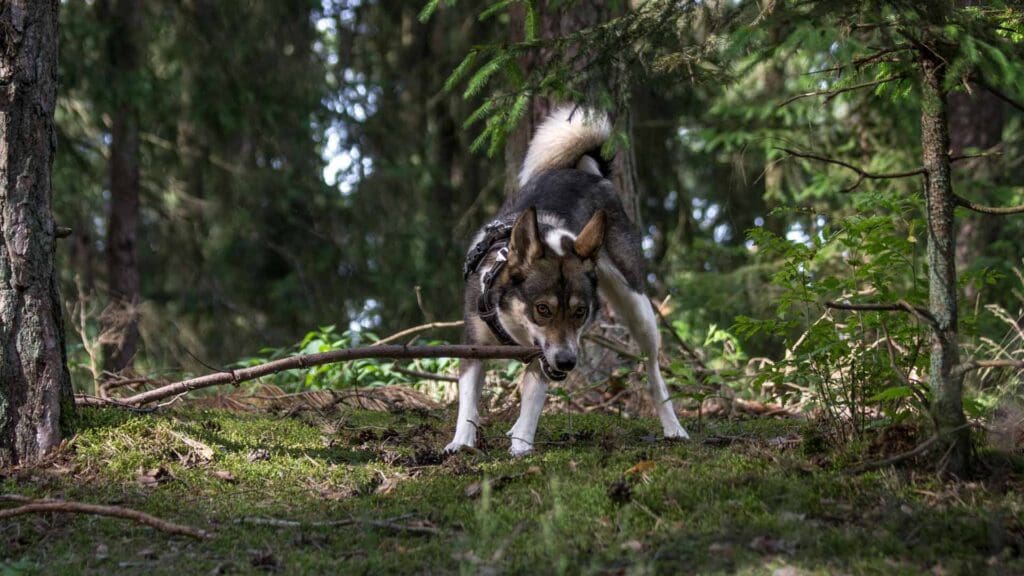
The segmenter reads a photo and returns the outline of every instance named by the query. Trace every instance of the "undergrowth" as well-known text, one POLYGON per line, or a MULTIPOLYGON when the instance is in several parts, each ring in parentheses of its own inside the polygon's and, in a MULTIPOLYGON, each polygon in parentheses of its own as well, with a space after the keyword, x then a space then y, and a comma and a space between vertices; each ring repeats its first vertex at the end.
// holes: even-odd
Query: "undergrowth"
POLYGON ((943 483, 928 474, 888 470, 853 476, 842 469, 861 454, 831 452, 804 422, 766 419, 711 421, 688 443, 668 443, 654 439, 657 423, 597 414, 559 414, 542 417, 537 454, 518 461, 507 456, 506 421, 488 422, 482 428, 482 453, 444 457, 439 451, 451 434, 452 413, 415 411, 395 414, 350 410, 326 415, 309 412, 281 415, 186 411, 141 415, 111 410, 84 410, 78 434, 54 461, 42 467, 13 471, 0 481, 0 491, 126 506, 214 532, 207 542, 174 537, 122 521, 89 516, 33 515, 0 524, 0 574, 95 574, 116 572, 160 574, 288 573, 688 573, 795 574, 968 573, 1011 574, 1024 572, 1024 498, 1018 476, 1004 474, 999 482, 943 483), (245 523, 244 518, 296 520, 305 523, 355 519, 346 527, 277 527, 245 523), (394 526, 417 526, 437 534, 407 534, 394 526))

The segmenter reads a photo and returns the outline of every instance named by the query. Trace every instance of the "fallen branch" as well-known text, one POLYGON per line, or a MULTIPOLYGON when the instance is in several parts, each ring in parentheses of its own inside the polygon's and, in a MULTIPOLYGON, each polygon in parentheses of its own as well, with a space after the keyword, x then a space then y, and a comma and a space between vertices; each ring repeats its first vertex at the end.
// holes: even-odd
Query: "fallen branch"
MULTIPOLYGON (((845 471, 849 474, 855 475, 893 465, 915 457, 921 455, 940 439, 941 434, 935 434, 914 448, 908 451, 885 459, 869 462, 845 471)), ((972 425, 970 423, 966 423, 947 432, 947 434, 952 434, 972 425)))
POLYGON ((87 514, 127 519, 156 529, 167 533, 187 536, 198 539, 206 539, 211 538, 210 534, 203 530, 166 521, 139 511, 117 506, 100 505, 51 499, 32 499, 24 496, 12 494, 0 495, 0 500, 22 503, 23 505, 17 507, 0 510, 0 520, 28 514, 52 512, 87 514))
POLYGON ((535 347, 452 345, 425 346, 374 345, 365 347, 344 349, 312 354, 303 354, 280 359, 254 366, 233 370, 223 371, 181 381, 119 399, 118 403, 124 405, 139 406, 199 389, 226 384, 238 384, 272 374, 293 369, 304 369, 322 365, 368 358, 393 358, 397 359, 434 358, 514 359, 528 361, 540 355, 540 349, 535 347))
POLYGON ((995 215, 1008 215, 1024 213, 1024 205, 1004 207, 995 207, 982 205, 966 199, 956 194, 955 201, 957 205, 979 213, 995 215))
POLYGON ((856 475, 894 465, 922 454, 938 441, 939 435, 934 435, 920 444, 912 450, 884 459, 866 463, 848 470, 847 474, 856 475))
POLYGON ((414 370, 396 366, 392 369, 399 373, 413 377, 427 380, 431 380, 449 382, 457 382, 459 381, 458 377, 414 370))
POLYGON ((243 517, 237 522, 248 524, 285 528, 334 527, 361 525, 404 533, 436 535, 444 533, 440 529, 429 526, 418 526, 398 523, 392 520, 372 520, 348 519, 332 521, 300 521, 255 517, 243 517))
POLYGON ((82 393, 78 393, 74 395, 75 406, 80 407, 115 407, 139 413, 150 413, 155 411, 155 408, 141 408, 137 406, 125 403, 115 398, 95 396, 82 393))

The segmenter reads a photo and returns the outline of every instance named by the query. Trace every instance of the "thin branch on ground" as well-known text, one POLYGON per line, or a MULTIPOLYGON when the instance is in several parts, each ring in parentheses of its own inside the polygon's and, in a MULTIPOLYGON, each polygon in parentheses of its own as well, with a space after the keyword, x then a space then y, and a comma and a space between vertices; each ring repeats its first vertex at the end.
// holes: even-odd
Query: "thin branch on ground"
POLYGON ((778 105, 780 108, 800 99, 817 96, 826 96, 824 103, 828 103, 837 96, 844 93, 866 88, 872 87, 906 78, 905 75, 899 74, 880 79, 870 81, 845 87, 828 90, 821 90, 803 93, 795 95, 785 100, 778 105))
POLYGON ((365 526, 397 532, 416 534, 437 535, 445 533, 436 527, 400 524, 393 520, 348 519, 332 521, 296 521, 271 518, 251 517, 243 517, 237 522, 248 524, 285 528, 308 528, 354 526, 365 526))
POLYGON ((464 325, 464 321, 460 321, 437 322, 433 322, 405 329, 373 343, 372 346, 380 346, 401 339, 406 336, 433 329, 444 328, 449 328, 460 327, 464 325))
POLYGON ((856 475, 894 465, 904 461, 918 456, 924 453, 934 444, 938 441, 939 435, 934 435, 920 444, 912 450, 884 459, 866 463, 848 470, 847 474, 856 475))
POLYGON ((893 303, 872 303, 852 304, 836 302, 825 302, 826 308, 851 311, 898 311, 907 312, 925 321, 933 327, 937 326, 937 321, 930 311, 926 308, 918 306, 914 306, 903 300, 893 303))
POLYGON ((1024 360, 1010 359, 992 359, 990 360, 970 360, 960 364, 954 368, 952 372, 955 377, 957 377, 971 371, 989 368, 1009 368, 1024 369, 1024 360))
MULTIPOLYGON (((894 465, 918 456, 922 454, 932 447, 941 437, 939 434, 935 434, 912 449, 906 452, 887 458, 862 464, 846 471, 848 474, 855 475, 874 470, 894 465)), ((957 427, 948 432, 951 434, 972 425, 968 423, 957 427)))
POLYGON ((218 372, 181 381, 119 399, 120 404, 139 406, 199 389, 226 384, 235 385, 287 370, 304 369, 322 365, 360 359, 375 358, 413 359, 418 358, 459 358, 532 360, 541 354, 540 349, 535 347, 452 345, 425 346, 374 345, 310 354, 300 354, 249 367, 218 372))
POLYGON ((14 502, 22 504, 21 506, 0 510, 0 520, 28 514, 53 512, 85 514, 127 519, 156 529, 167 533, 187 536, 198 539, 207 539, 212 536, 207 531, 167 521, 139 511, 121 507, 51 499, 34 499, 14 494, 0 495, 0 500, 14 502))
POLYGON ((396 366, 392 368, 396 372, 413 377, 422 379, 457 383, 459 381, 458 377, 421 371, 413 370, 396 366))
POLYGON ((123 409, 138 413, 153 413, 157 408, 143 408, 130 404, 125 403, 116 398, 96 396, 77 392, 74 396, 75 405, 78 407, 114 407, 123 409))
POLYGON ((1004 207, 996 207, 981 205, 957 195, 956 194, 955 199, 957 205, 976 212, 993 215, 1008 215, 1024 213, 1024 205, 1004 207))

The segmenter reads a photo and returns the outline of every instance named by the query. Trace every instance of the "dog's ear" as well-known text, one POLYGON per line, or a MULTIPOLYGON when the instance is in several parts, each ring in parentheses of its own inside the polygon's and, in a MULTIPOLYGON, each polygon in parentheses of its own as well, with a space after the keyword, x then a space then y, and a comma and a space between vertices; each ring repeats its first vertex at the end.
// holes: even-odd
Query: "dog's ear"
POLYGON ((576 255, 583 259, 591 259, 596 258, 604 240, 606 225, 606 214, 604 210, 598 210, 591 218, 576 238, 574 248, 576 255))
POLYGON ((510 242, 510 261, 515 264, 527 264, 543 256, 544 248, 540 236, 536 207, 530 207, 519 216, 513 225, 510 242))

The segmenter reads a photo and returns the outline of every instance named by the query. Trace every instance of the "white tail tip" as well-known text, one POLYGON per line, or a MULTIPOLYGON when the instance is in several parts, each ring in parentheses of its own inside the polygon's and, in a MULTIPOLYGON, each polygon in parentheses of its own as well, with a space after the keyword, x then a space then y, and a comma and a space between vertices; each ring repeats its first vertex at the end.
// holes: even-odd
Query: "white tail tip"
POLYGON ((531 141, 519 177, 519 186, 523 186, 534 176, 545 170, 576 167, 582 156, 600 146, 611 136, 611 124, 608 115, 573 105, 557 107, 538 128, 531 141))

